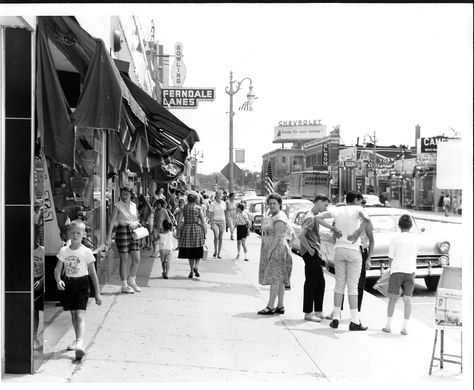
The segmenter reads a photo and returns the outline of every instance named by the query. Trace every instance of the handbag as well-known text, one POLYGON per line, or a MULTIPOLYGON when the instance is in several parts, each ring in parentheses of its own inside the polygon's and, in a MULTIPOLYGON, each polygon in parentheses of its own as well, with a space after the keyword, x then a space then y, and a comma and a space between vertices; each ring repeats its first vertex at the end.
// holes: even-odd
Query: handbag
POLYGON ((208 249, 207 245, 204 245, 203 248, 203 255, 202 260, 207 260, 208 254, 208 249))
POLYGON ((131 234, 133 239, 136 240, 146 237, 149 235, 149 232, 147 228, 143 227, 139 227, 133 230, 132 230, 131 234))

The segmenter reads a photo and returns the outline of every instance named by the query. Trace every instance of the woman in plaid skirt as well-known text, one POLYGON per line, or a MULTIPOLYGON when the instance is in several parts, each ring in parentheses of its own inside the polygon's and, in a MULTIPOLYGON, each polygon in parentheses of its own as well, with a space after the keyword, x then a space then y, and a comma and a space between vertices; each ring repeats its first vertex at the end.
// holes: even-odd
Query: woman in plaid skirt
POLYGON ((120 276, 122 285, 121 292, 123 293, 132 294, 136 292, 142 292, 136 283, 136 276, 138 271, 140 260, 139 240, 132 239, 131 231, 140 226, 138 219, 138 213, 136 204, 131 200, 135 195, 133 189, 129 184, 125 184, 120 189, 120 200, 115 203, 107 237, 107 245, 110 247, 112 232, 116 224, 116 234, 115 241, 120 257, 120 276), (130 275, 127 284, 127 264, 130 257, 132 263, 130 269, 130 275))
POLYGON ((198 265, 203 256, 203 247, 205 243, 206 227, 203 213, 201 207, 196 204, 197 200, 197 196, 191 192, 187 197, 188 203, 184 206, 182 211, 184 219, 182 226, 180 226, 178 234, 179 240, 179 251, 178 258, 185 258, 189 259, 190 271, 188 278, 192 278, 194 273, 195 277, 199 277, 198 265))

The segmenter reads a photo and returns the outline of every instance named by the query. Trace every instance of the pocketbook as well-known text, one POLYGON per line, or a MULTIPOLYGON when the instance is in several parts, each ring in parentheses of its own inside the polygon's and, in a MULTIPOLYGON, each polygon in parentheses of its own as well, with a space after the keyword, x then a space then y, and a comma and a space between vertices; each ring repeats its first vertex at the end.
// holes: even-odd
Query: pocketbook
POLYGON ((135 229, 131 232, 131 234, 133 239, 136 240, 146 237, 149 235, 149 232, 147 228, 143 227, 139 227, 135 229))

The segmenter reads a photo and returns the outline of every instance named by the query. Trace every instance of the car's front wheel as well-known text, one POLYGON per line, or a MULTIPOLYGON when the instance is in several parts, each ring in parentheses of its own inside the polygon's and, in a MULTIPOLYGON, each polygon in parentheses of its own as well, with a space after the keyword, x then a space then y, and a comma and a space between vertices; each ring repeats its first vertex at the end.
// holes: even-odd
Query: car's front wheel
POLYGON ((438 286, 438 281, 439 283, 440 276, 426 276, 424 278, 426 286, 427 287, 429 291, 436 291, 438 286))

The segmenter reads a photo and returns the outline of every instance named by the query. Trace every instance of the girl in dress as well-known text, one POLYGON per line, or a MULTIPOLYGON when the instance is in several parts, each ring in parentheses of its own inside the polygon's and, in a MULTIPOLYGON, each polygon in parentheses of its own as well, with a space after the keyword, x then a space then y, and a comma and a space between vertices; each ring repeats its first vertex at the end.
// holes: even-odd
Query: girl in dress
POLYGON ((240 250, 242 245, 244 252, 244 261, 248 261, 247 255, 246 238, 249 234, 248 231, 250 223, 247 213, 244 212, 244 205, 240 203, 237 206, 237 212, 235 220, 236 224, 237 232, 237 248, 238 252, 236 258, 236 259, 240 259, 240 250))
POLYGON ((173 251, 173 239, 172 228, 173 226, 171 222, 167 220, 163 220, 163 231, 160 235, 159 246, 160 257, 162 265, 163 270, 162 275, 164 279, 168 279, 168 274, 170 266, 171 254, 172 249, 173 251))

